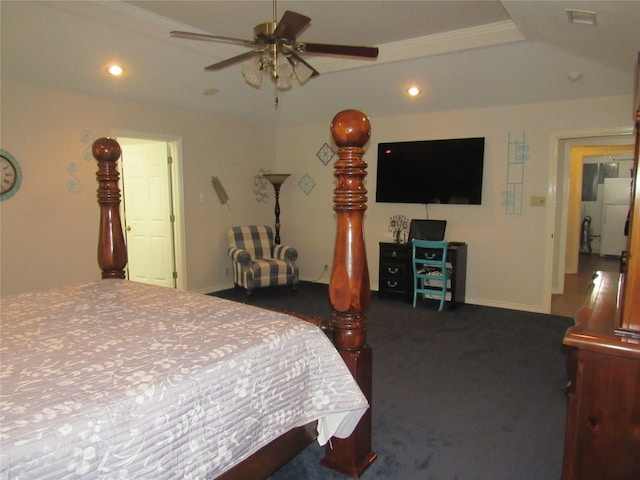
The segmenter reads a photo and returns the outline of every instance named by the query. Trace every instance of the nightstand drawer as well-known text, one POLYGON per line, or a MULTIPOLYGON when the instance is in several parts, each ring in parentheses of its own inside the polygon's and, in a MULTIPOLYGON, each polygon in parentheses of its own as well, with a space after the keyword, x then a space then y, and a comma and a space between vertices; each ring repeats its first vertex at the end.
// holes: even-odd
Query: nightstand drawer
POLYGON ((379 286, 379 290, 391 293, 395 292, 405 293, 406 288, 406 284, 400 279, 397 280, 385 278, 386 279, 381 279, 381 283, 379 286))
POLYGON ((406 246, 401 247, 387 246, 383 246, 380 252, 381 258, 385 260, 392 260, 405 261, 410 257, 410 253, 406 247, 406 246))
POLYGON ((402 264, 388 263, 380 265, 380 277, 387 279, 393 279, 404 280, 406 267, 402 264))

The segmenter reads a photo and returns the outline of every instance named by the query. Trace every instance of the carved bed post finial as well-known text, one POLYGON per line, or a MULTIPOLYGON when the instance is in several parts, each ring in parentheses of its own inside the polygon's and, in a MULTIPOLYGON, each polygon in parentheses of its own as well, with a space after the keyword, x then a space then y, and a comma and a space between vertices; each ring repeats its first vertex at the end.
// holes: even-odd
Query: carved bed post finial
POLYGON ((117 168, 117 162, 121 155, 121 147, 114 139, 106 138, 99 138, 92 144, 92 152, 94 157, 98 162, 98 169, 96 176, 98 183, 97 197, 100 208, 100 218, 98 248, 98 263, 102 271, 102 278, 126 278, 124 269, 127 263, 127 253, 121 224, 119 207, 120 203, 119 174, 117 168))
MULTIPOLYGON (((367 165, 363 160, 364 146, 370 138, 370 122, 366 115, 356 110, 346 110, 336 114, 332 122, 331 132, 338 149, 338 159, 333 167, 337 183, 334 192, 334 209, 337 215, 337 226, 333 261, 329 287, 329 296, 333 311, 333 337, 336 347, 371 405, 372 381, 372 350, 366 343, 366 318, 364 313, 370 302, 370 284, 364 239, 363 222, 367 199, 364 183, 367 165)), ((325 466, 357 478, 375 459, 377 455, 371 451, 371 408, 362 418, 352 435, 345 439, 334 438, 322 461, 325 466)))

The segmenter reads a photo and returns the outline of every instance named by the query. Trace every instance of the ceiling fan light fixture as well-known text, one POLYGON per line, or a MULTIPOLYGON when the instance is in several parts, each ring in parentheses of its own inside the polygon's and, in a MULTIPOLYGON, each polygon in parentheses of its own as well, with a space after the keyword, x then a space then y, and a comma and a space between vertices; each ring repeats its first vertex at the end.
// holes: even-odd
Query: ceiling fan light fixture
POLYGON ((256 88, 260 88, 262 81, 263 72, 261 59, 257 56, 250 61, 243 64, 241 70, 246 82, 252 86, 256 88))
POLYGON ((296 77, 300 85, 304 85, 312 76, 314 72, 313 69, 301 62, 297 62, 293 59, 293 70, 296 77))
POLYGON ((378 55, 378 47, 373 47, 297 42, 296 37, 308 27, 311 21, 310 17, 291 11, 286 11, 278 23, 276 13, 276 0, 273 0, 273 21, 260 24, 254 27, 254 39, 250 40, 182 31, 171 31, 171 36, 179 38, 227 43, 248 47, 254 49, 204 67, 206 71, 217 71, 232 65, 244 62, 241 69, 245 82, 256 88, 261 88, 263 74, 269 75, 278 90, 288 90, 292 88, 294 74, 300 85, 304 85, 311 77, 319 76, 318 72, 299 55, 307 51, 317 55, 341 55, 353 57, 375 59, 378 55))
POLYGON ((278 53, 275 63, 272 67, 272 73, 276 75, 274 75, 274 79, 276 83, 276 87, 280 90, 290 90, 293 86, 291 80, 294 74, 294 70, 293 68, 284 55, 278 53))

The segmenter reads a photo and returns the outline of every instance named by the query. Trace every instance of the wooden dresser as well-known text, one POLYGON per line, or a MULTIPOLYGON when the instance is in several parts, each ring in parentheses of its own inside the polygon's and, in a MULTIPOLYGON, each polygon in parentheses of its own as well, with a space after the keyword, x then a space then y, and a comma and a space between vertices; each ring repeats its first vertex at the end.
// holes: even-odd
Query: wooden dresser
POLYGON ((591 293, 585 305, 576 316, 576 325, 568 330, 563 342, 568 351, 569 396, 562 480, 640 480, 640 340, 622 337, 614 333, 618 325, 618 296, 620 275, 612 272, 599 272, 593 282, 591 293))
POLYGON ((598 272, 593 281, 590 294, 584 306, 575 317, 575 325, 567 331, 563 342, 568 351, 569 396, 562 476, 562 480, 640 480, 640 340, 619 335, 621 328, 640 333, 640 174, 639 161, 640 139, 640 51, 636 62, 634 111, 635 115, 635 144, 632 195, 629 232, 623 274, 598 272))

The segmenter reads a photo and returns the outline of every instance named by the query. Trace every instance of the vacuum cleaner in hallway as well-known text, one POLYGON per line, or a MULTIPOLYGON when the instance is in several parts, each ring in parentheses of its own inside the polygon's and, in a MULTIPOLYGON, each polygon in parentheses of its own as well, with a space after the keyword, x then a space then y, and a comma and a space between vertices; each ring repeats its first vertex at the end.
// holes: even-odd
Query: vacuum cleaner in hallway
POLYGON ((591 238, 591 216, 585 216, 582 223, 581 237, 580 246, 580 253, 592 253, 591 238))

